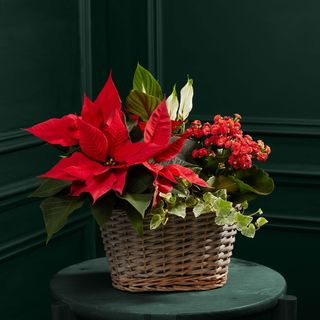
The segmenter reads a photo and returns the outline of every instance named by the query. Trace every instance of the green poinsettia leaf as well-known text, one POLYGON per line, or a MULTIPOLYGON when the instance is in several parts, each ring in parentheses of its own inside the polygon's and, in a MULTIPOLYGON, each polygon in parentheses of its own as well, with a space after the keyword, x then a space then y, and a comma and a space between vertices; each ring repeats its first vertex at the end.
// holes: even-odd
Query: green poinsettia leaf
POLYGON ((247 216, 240 213, 241 212, 236 212, 234 216, 234 222, 235 220, 237 230, 240 231, 242 230, 242 228, 246 227, 252 222, 253 218, 251 216, 247 216))
POLYGON ((172 208, 168 209, 168 213, 171 214, 175 215, 179 217, 184 218, 186 217, 186 209, 187 207, 185 202, 182 201, 177 203, 172 208))
POLYGON ((135 194, 127 193, 123 195, 118 195, 118 197, 122 199, 127 201, 129 203, 139 212, 143 219, 145 212, 149 206, 153 197, 153 195, 152 193, 146 194, 135 194))
POLYGON ((154 178, 151 173, 144 169, 140 170, 142 168, 132 168, 126 179, 126 187, 125 191, 128 193, 136 194, 140 194, 145 193, 148 189, 152 189, 153 187, 154 178))
POLYGON ((133 207, 129 205, 127 207, 126 205, 126 210, 128 218, 132 226, 135 231, 139 236, 143 236, 144 231, 143 222, 143 218, 139 212, 133 207))
POLYGON ((126 110, 129 112, 138 116, 145 122, 149 119, 152 113, 160 103, 161 101, 160 99, 137 90, 131 90, 126 100, 126 110))
POLYGON ((240 190, 241 193, 246 193, 250 192, 258 195, 267 195, 271 193, 274 189, 274 183, 272 178, 266 172, 259 168, 254 166, 247 170, 239 170, 236 177, 230 177, 236 184, 240 190))
POLYGON ((109 221, 110 218, 112 214, 112 211, 114 207, 116 199, 115 194, 112 192, 108 192, 107 194, 101 197, 92 205, 91 206, 91 210, 94 217, 96 221, 100 227, 103 227, 107 221, 109 221))
POLYGON ((248 227, 243 227, 241 230, 241 234, 245 236, 250 238, 254 238, 256 230, 254 225, 251 222, 248 227))
POLYGON ((159 214, 154 214, 151 219, 150 224, 150 230, 152 230, 156 229, 161 225, 162 221, 163 220, 161 215, 159 214))
POLYGON ((29 196, 36 197, 50 197, 55 195, 67 187, 71 185, 71 181, 67 181, 54 179, 48 178, 41 178, 40 181, 40 186, 29 196))
POLYGON ((148 70, 143 67, 138 63, 137 67, 134 74, 133 85, 133 89, 147 94, 151 96, 153 96, 161 100, 163 99, 163 96, 161 87, 159 83, 148 70))
POLYGON ((47 233, 47 244, 52 236, 60 230, 64 226, 67 221, 68 217, 77 209, 78 209, 83 205, 84 201, 81 197, 61 196, 54 196, 56 197, 51 197, 44 200, 40 205, 42 211, 46 229, 47 233))

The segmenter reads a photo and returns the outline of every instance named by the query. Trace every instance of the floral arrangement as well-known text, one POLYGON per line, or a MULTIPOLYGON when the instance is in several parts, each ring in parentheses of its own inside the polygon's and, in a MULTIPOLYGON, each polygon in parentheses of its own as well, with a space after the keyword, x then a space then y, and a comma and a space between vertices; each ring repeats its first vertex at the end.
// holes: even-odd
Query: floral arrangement
POLYGON ((270 147, 260 140, 256 141, 241 130, 241 116, 235 113, 234 117, 215 115, 212 123, 195 120, 190 122, 188 118, 192 108, 193 90, 193 83, 190 78, 180 92, 180 103, 175 85, 170 96, 165 99, 160 85, 148 70, 138 64, 133 78, 133 88, 130 92, 123 107, 119 95, 110 75, 102 90, 93 102, 85 95, 80 115, 70 114, 60 118, 53 118, 27 129, 30 133, 52 145, 58 147, 62 152, 61 158, 55 166, 40 176, 40 186, 32 195, 45 198, 41 204, 48 240, 64 226, 69 216, 87 200, 90 204, 93 215, 99 225, 103 226, 109 219, 114 208, 125 208, 133 227, 139 235, 143 235, 143 222, 148 219, 151 230, 166 224, 172 214, 184 218, 191 212, 197 217, 203 214, 211 214, 217 225, 235 225, 238 231, 248 237, 254 237, 256 230, 267 222, 260 209, 252 214, 245 214, 249 202, 258 196, 270 194, 274 187, 273 181, 266 172, 254 165, 254 161, 266 161, 270 152, 270 147))

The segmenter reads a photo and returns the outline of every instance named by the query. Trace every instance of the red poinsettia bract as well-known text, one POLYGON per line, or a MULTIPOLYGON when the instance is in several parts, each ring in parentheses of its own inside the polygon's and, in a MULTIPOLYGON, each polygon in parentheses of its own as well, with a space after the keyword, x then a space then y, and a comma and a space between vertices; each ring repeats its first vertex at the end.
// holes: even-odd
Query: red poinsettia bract
MULTIPOLYGON (((50 170, 40 177, 71 181, 71 196, 78 196, 86 192, 91 194, 94 202, 108 191, 113 190, 121 194, 125 186, 127 171, 130 166, 144 163, 151 159, 158 161, 166 161, 171 159, 179 153, 185 141, 185 137, 180 137, 170 144, 171 132, 171 122, 165 101, 161 102, 152 114, 145 127, 144 134, 144 141, 134 143, 130 141, 128 130, 125 124, 124 115, 121 109, 121 102, 116 88, 110 76, 104 87, 94 102, 85 96, 82 109, 81 116, 70 114, 59 119, 51 119, 36 125, 26 130, 50 144, 57 144, 63 146, 79 146, 79 151, 74 152, 71 156, 63 158, 50 170)), ((164 167, 171 170, 175 167, 175 172, 169 180, 173 183, 173 175, 185 178, 186 169, 177 165, 164 167)), ((193 173, 194 179, 198 176, 193 173)), ((203 185, 204 181, 198 184, 203 185)))
POLYGON ((177 164, 170 164, 166 166, 159 164, 151 164, 145 161, 144 166, 152 172, 154 177, 155 177, 154 184, 155 189, 153 201, 153 207, 155 207, 159 200, 159 193, 169 193, 173 189, 173 185, 178 183, 176 177, 184 179, 193 184, 196 184, 203 187, 207 187, 208 186, 206 182, 190 169, 177 164))

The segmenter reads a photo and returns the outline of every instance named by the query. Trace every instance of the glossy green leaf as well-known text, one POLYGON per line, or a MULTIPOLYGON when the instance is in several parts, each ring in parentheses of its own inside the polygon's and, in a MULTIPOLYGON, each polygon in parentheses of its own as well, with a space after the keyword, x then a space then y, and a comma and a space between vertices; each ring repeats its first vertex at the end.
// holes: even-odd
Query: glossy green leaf
POLYGON ((135 231, 139 236, 143 236, 144 231, 143 222, 143 218, 139 212, 133 207, 128 205, 126 208, 128 218, 132 226, 135 231))
POLYGON ((131 113, 139 116, 142 120, 146 122, 150 117, 152 113, 160 103, 161 101, 160 99, 142 92, 135 90, 131 90, 126 100, 126 110, 131 113))
POLYGON ((40 207, 42 211, 46 229, 47 233, 47 244, 52 236, 60 230, 64 226, 67 221, 68 217, 77 209, 78 209, 83 205, 84 201, 79 197, 73 197, 67 196, 63 197, 55 197, 51 197, 46 199, 41 203, 40 207))
POLYGON ((112 214, 112 211, 114 207, 116 199, 115 194, 112 192, 108 192, 107 194, 101 197, 91 206, 91 210, 94 217, 96 221, 100 227, 104 226, 105 224, 110 218, 112 214))
POLYGON ((129 203, 139 212, 142 217, 144 217, 145 213, 145 212, 149 206, 153 197, 153 195, 152 193, 146 194, 135 194, 127 193, 123 195, 118 195, 118 197, 122 199, 127 201, 129 203))
POLYGON ((158 82, 148 70, 143 67, 138 63, 137 67, 134 74, 133 85, 133 89, 147 94, 155 97, 161 100, 163 99, 163 96, 161 87, 159 83, 158 82))
POLYGON ((235 192, 238 190, 238 187, 236 183, 231 176, 225 177, 227 176, 219 176, 214 179, 212 179, 208 182, 210 182, 210 186, 216 190, 226 189, 228 194, 235 192))
POLYGON ((240 190, 241 193, 251 192, 260 195, 267 195, 271 193, 274 189, 274 183, 272 178, 270 178, 268 174, 263 170, 254 166, 250 169, 246 170, 239 170, 236 177, 230 177, 236 184, 240 190))
POLYGON ((46 179, 40 179, 40 186, 30 195, 33 197, 48 197, 56 195, 58 193, 67 187, 71 185, 71 181, 66 181, 53 179, 49 178, 44 178, 46 179))

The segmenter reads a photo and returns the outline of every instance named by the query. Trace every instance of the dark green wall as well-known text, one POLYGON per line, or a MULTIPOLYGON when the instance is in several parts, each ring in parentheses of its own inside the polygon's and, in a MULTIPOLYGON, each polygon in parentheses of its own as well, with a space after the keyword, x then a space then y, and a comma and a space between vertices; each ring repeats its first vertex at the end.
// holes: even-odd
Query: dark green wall
POLYGON ((177 0, 173 1, 155 1, 155 10, 158 76, 169 93, 174 83, 183 84, 188 73, 194 80, 195 95, 193 117, 209 121, 215 113, 229 115, 236 112, 242 115, 245 130, 255 138, 261 138, 273 148, 271 158, 264 166, 275 180, 276 188, 272 195, 252 202, 253 206, 263 208, 270 222, 252 241, 238 235, 235 248, 235 256, 260 262, 281 272, 287 279, 289 293, 297 295, 299 303, 299 319, 311 319, 317 311, 317 294, 320 283, 318 272, 320 268, 320 260, 317 249, 320 241, 319 197, 320 187, 320 111, 320 41, 319 1, 313 0, 302 1, 274 0, 262 1, 246 0, 242 1, 177 0))
POLYGON ((75 214, 65 229, 46 246, 45 242, 46 236, 38 201, 27 197, 37 184, 35 177, 49 169, 58 159, 58 153, 21 129, 52 117, 58 117, 66 113, 78 112, 80 110, 83 91, 91 91, 90 56, 88 19, 91 17, 85 0, 28 1, 4 0, 0 4, 0 135, 0 266, 0 318, 4 320, 44 320, 50 318, 49 281, 55 272, 68 265, 95 256, 95 226, 88 217, 87 209, 75 214))
POLYGON ((155 73, 169 95, 175 82, 181 87, 185 82, 188 73, 194 80, 195 94, 193 116, 205 120, 217 113, 227 114, 240 113, 244 119, 244 128, 256 138, 263 138, 272 148, 272 155, 265 167, 275 179, 276 191, 270 196, 251 204, 263 208, 270 222, 252 241, 238 236, 235 249, 235 256, 259 262, 278 270, 286 277, 290 293, 299 296, 299 320, 312 318, 316 311, 317 293, 320 282, 317 272, 320 266, 317 248, 320 239, 319 200, 320 114, 319 110, 320 38, 319 2, 315 0, 224 1, 198 0, 108 0, 30 1, 3 0, 0 5, 0 109, 0 163, 1 167, 0 192, 0 251, 1 319, 49 319, 49 281, 54 272, 65 266, 94 256, 98 245, 98 255, 102 254, 99 237, 86 209, 75 215, 65 230, 45 246, 45 234, 38 201, 25 197, 36 187, 35 176, 47 170, 56 160, 57 153, 19 129, 51 117, 79 111, 83 92, 94 98, 104 82, 110 69, 123 99, 131 86, 132 76, 137 60, 155 73))

